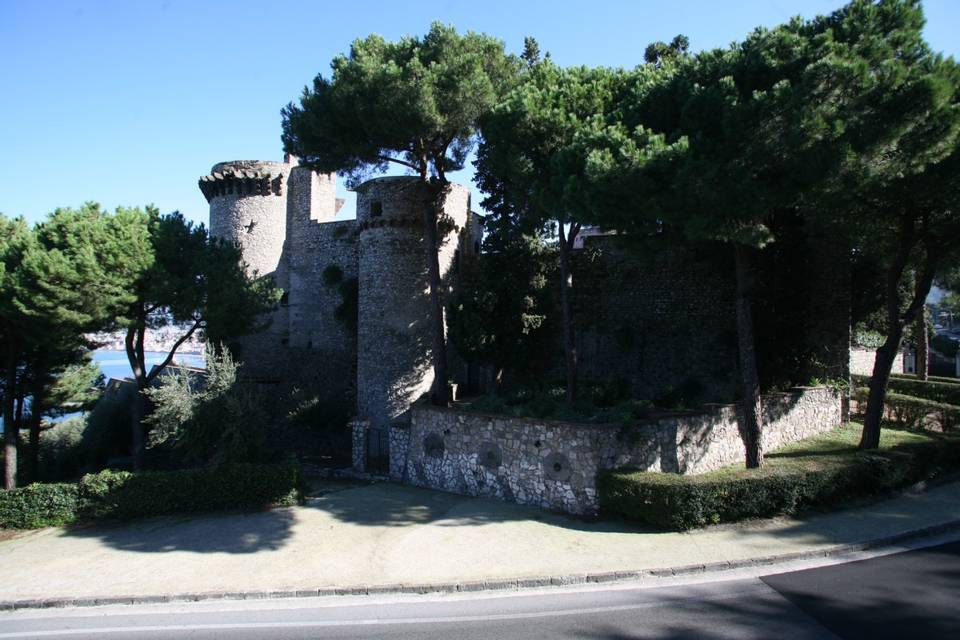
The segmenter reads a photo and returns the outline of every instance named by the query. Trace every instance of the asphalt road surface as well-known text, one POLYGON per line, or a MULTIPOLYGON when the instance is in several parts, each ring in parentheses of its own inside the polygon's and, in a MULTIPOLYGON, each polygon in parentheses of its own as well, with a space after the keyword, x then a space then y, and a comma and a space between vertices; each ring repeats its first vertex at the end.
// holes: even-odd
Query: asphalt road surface
POLYGON ((505 638, 592 638, 600 640, 621 640, 629 638, 773 638, 785 640, 796 638, 960 638, 960 541, 933 547, 827 567, 743 579, 657 587, 620 586, 605 588, 434 597, 348 598, 199 603, 11 612, 0 616, 0 640, 7 638, 240 638, 359 638, 488 640, 505 638))

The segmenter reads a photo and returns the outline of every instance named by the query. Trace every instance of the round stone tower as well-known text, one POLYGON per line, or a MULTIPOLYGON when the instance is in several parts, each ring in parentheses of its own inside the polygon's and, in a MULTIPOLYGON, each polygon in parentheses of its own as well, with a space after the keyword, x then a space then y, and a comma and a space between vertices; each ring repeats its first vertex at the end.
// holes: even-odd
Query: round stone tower
MULTIPOLYGON (((378 177, 357 187, 357 214, 359 271, 357 389, 358 416, 369 419, 373 429, 382 429, 395 421, 405 419, 410 404, 429 391, 433 381, 431 353, 431 317, 422 214, 430 201, 429 189, 416 177, 378 177)), ((469 188, 453 183, 446 194, 439 238, 440 273, 449 289, 460 231, 466 227, 469 214, 469 188)))
MULTIPOLYGON (((265 161, 233 161, 214 164, 210 174, 199 179, 199 186, 210 205, 210 236, 227 240, 238 245, 250 272, 272 276, 276 285, 287 292, 289 278, 284 254, 287 228, 288 207, 286 195, 290 174, 297 164, 265 161)), ((261 333, 241 339, 237 345, 240 359, 245 363, 244 374, 267 382, 282 375, 287 361, 286 354, 289 337, 285 306, 283 302, 274 313, 269 327, 261 333)))

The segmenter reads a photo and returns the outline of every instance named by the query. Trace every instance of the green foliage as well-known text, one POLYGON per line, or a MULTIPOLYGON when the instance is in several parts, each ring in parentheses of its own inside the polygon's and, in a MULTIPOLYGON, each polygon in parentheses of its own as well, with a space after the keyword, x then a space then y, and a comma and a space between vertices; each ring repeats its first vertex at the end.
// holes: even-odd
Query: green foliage
POLYGON ((806 508, 842 502, 857 497, 886 492, 960 466, 960 439, 932 435, 895 438, 896 443, 882 442, 880 451, 858 452, 855 447, 858 430, 848 425, 833 437, 814 439, 811 444, 767 456, 765 468, 756 470, 730 469, 693 476, 620 470, 602 470, 596 478, 601 509, 608 514, 617 514, 662 528, 680 530, 749 518, 791 514, 806 508))
POLYGON ((358 326, 359 300, 359 280, 355 276, 344 280, 337 285, 341 301, 334 310, 334 317, 353 334, 356 334, 358 326))
MULTIPOLYGON (((937 425, 944 430, 951 430, 955 425, 960 424, 960 405, 936 401, 926 397, 909 395, 889 390, 885 395, 885 403, 886 413, 894 423, 906 428, 922 430, 927 426, 931 415, 935 417, 937 425)), ((868 387, 857 387, 853 396, 861 403, 861 408, 865 407, 869 394, 868 387)), ((930 395, 944 396, 943 392, 908 385, 902 389, 930 395)), ((939 384, 935 383, 891 379, 889 388, 894 389, 894 383, 939 384)), ((946 387, 960 387, 960 385, 942 385, 946 387)), ((955 398, 955 393, 950 393, 948 397, 955 398)))
POLYGON ((130 450, 130 424, 131 408, 136 395, 136 387, 131 384, 119 384, 107 388, 86 418, 86 424, 80 445, 84 470, 102 470, 112 457, 128 455, 130 450))
POLYGON ((48 415, 62 415, 66 413, 91 409, 101 397, 105 383, 105 379, 98 364, 92 361, 89 352, 85 352, 83 362, 68 366, 56 376, 43 401, 43 412, 48 415))
MULTIPOLYGON (((960 378, 940 376, 928 376, 928 381, 957 385, 960 384, 960 378)), ((904 379, 915 380, 917 379, 916 374, 892 373, 891 375, 891 379, 904 379)))
POLYGON ((330 80, 318 74, 311 88, 305 88, 299 105, 289 104, 283 110, 283 139, 285 150, 296 154, 305 165, 323 171, 340 171, 348 176, 351 184, 357 184, 368 172, 383 172, 391 161, 426 175, 430 165, 441 180, 446 171, 462 169, 472 144, 478 119, 496 103, 513 78, 520 61, 505 55, 502 41, 474 32, 459 35, 453 27, 434 23, 425 37, 404 37, 392 43, 375 34, 353 42, 348 56, 340 55, 333 60, 330 80))
MULTIPOLYGON (((897 376, 890 379, 888 383, 888 389, 899 394, 957 406, 960 407, 960 384, 938 381, 929 379, 925 381, 919 380, 914 376, 902 377, 897 376)), ((869 386, 870 376, 853 375, 852 378, 855 384, 862 387, 869 386)))
POLYGON ((30 529, 67 524, 72 522, 77 518, 78 508, 80 503, 78 485, 74 484, 47 484, 35 483, 24 487, 0 492, 0 528, 9 529, 30 529))
POLYGON ((878 331, 857 327, 853 334, 852 343, 854 346, 872 349, 877 349, 882 345, 885 340, 884 335, 878 331))
POLYGON ((81 417, 72 417, 42 431, 40 439, 38 480, 44 482, 56 482, 75 479, 81 475, 81 471, 84 465, 82 445, 84 432, 87 428, 86 418, 81 417))
POLYGON ((605 383, 586 383, 580 386, 577 397, 572 404, 565 401, 565 389, 558 387, 539 389, 523 389, 506 396, 484 396, 470 402, 459 403, 458 407, 466 410, 525 418, 550 419, 559 421, 604 424, 629 424, 647 417, 652 409, 651 403, 628 398, 625 387, 620 381, 609 381, 605 383))
POLYGON ((552 340, 551 325, 547 310, 553 308, 553 295, 547 285, 556 272, 556 251, 537 238, 528 236, 502 237, 493 232, 485 241, 486 252, 480 258, 480 268, 475 276, 463 283, 450 303, 448 315, 450 338, 461 356, 470 362, 478 362, 509 371, 524 383, 546 367, 554 347, 552 340))
POLYGON ((298 466, 294 463, 278 464, 261 464, 235 463, 218 466, 172 471, 151 471, 138 473, 105 471, 95 475, 84 476, 80 484, 81 510, 79 516, 85 518, 129 519, 158 515, 259 507, 273 504, 292 505, 299 501, 302 482, 298 466))
POLYGON ((960 342, 954 340, 942 335, 936 335, 931 339, 930 344, 931 348, 935 349, 940 353, 948 358, 955 358, 960 348, 960 342))
POLYGON ((660 66, 675 58, 687 56, 689 48, 689 39, 685 36, 679 33, 669 44, 664 42, 660 41, 649 44, 644 51, 644 61, 648 64, 660 66))
POLYGON ((338 266, 334 264, 331 264, 324 268, 322 275, 322 279, 325 286, 330 287, 340 284, 343 280, 344 275, 342 269, 338 266))
POLYGON ((67 524, 78 520, 99 519, 113 519, 120 520, 170 514, 262 507, 270 505, 292 505, 301 500, 303 483, 298 466, 293 462, 281 464, 231 464, 205 468, 174 471, 155 471, 139 473, 106 471, 85 476, 78 484, 34 484, 16 490, 0 492, 0 528, 26 529, 67 524))
POLYGON ((206 373, 202 375, 185 370, 173 371, 161 378, 159 384, 146 392, 155 408, 146 421, 152 428, 150 435, 150 446, 168 448, 180 464, 191 465, 213 463, 262 461, 270 459, 275 453, 270 445, 269 431, 270 419, 265 407, 265 399, 257 387, 237 380, 238 364, 234 362, 228 351, 223 349, 208 359, 206 373))

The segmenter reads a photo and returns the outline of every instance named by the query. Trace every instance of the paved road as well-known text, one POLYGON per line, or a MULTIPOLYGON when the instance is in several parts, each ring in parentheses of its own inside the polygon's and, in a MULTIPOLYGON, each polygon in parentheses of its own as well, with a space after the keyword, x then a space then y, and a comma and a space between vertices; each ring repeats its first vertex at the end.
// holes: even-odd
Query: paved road
POLYGON ((489 640, 493 638, 591 638, 601 640, 621 640, 629 638, 780 638, 960 638, 960 542, 935 547, 816 569, 751 578, 651 588, 634 586, 497 595, 426 597, 226 602, 14 612, 0 616, 0 638, 284 638, 360 638, 489 640))

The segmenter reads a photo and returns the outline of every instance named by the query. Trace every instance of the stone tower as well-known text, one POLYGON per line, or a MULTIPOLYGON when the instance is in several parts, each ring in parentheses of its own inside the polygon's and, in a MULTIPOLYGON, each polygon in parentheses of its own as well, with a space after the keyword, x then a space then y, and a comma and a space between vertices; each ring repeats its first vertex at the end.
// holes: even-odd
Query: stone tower
MULTIPOLYGON (((430 195, 427 187, 416 177, 401 176, 377 178, 358 186, 357 213, 359 280, 358 352, 357 361, 357 416, 369 419, 373 429, 380 429, 405 416, 411 403, 430 390, 433 380, 430 341, 431 320, 423 229, 423 211, 429 204, 430 195)), ((439 255, 440 269, 446 284, 450 284, 461 231, 466 229, 470 213, 469 190, 462 185, 452 184, 446 196, 444 214, 450 223, 441 228, 439 255)))
MULTIPOLYGON (((258 161, 235 161, 218 163, 198 183, 210 206, 210 235, 238 244, 250 272, 273 277, 274 284, 283 290, 281 302, 271 315, 269 326, 258 334, 244 337, 235 344, 244 363, 244 374, 263 382, 284 382, 288 376, 291 362, 306 363, 310 361, 316 332, 325 337, 330 331, 321 318, 312 318, 317 304, 326 302, 315 267, 315 254, 322 251, 332 225, 324 224, 332 221, 341 203, 335 199, 335 178, 333 174, 319 174, 299 165, 294 157, 288 156, 284 162, 258 161)), ((355 251, 351 251, 343 266, 344 271, 355 271, 355 251)), ((353 345, 337 345, 337 349, 351 351, 349 362, 353 362, 353 345)))

